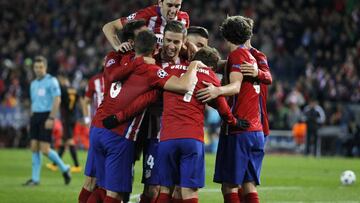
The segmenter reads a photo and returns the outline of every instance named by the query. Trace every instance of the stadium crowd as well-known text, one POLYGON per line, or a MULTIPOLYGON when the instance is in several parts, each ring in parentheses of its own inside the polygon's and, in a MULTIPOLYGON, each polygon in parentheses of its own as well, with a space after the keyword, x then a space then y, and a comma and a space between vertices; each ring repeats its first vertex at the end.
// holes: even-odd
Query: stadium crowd
MULTIPOLYGON (((291 129, 292 125, 301 119, 301 111, 311 98, 318 100, 326 113, 326 124, 335 125, 345 124, 354 119, 354 113, 347 108, 349 103, 360 103, 360 3, 356 0, 313 0, 291 1, 269 0, 255 1, 217 0, 211 1, 193 0, 183 2, 182 9, 190 14, 191 25, 200 25, 206 27, 210 34, 210 45, 219 49, 222 54, 226 56, 223 40, 218 31, 219 25, 226 16, 239 14, 251 17, 255 22, 255 29, 252 44, 267 55, 274 81, 269 90, 268 109, 271 129, 291 129)), ((0 113, 0 140, 5 135, 14 132, 6 130, 10 126, 17 131, 26 127, 28 115, 25 110, 29 109, 29 90, 30 82, 34 77, 31 67, 35 55, 41 54, 49 58, 49 72, 53 74, 64 73, 72 76, 73 86, 82 89, 87 79, 99 71, 103 57, 111 48, 101 31, 104 23, 121 16, 125 16, 138 9, 152 4, 156 1, 120 1, 116 0, 98 1, 94 0, 82 1, 58 0, 0 1, 2 9, 0 24, 0 98, 1 102, 0 113), (8 122, 14 119, 20 122, 8 122)))

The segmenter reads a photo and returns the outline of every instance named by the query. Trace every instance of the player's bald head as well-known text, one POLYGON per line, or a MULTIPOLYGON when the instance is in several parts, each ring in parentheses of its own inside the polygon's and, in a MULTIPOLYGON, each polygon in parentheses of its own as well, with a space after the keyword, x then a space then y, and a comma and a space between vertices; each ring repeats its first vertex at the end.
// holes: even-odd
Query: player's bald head
POLYGON ((248 40, 250 39, 253 33, 252 31, 253 29, 253 20, 249 18, 241 16, 230 16, 225 19, 220 27, 220 30, 222 34, 225 39, 233 44, 238 45, 243 44, 248 40))

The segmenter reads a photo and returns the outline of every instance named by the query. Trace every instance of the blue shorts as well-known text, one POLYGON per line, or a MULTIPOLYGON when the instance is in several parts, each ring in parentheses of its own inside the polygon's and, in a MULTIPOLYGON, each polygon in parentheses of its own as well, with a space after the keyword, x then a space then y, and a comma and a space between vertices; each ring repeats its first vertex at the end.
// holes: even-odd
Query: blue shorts
POLYGON ((132 184, 134 156, 134 141, 129 140, 124 137, 117 134, 107 129, 93 127, 91 130, 91 135, 90 137, 93 150, 95 166, 97 182, 98 186, 102 187, 108 190, 115 192, 132 192, 132 184))
POLYGON ((262 161, 264 157, 264 149, 265 141, 264 137, 263 132, 244 132, 244 133, 229 135, 224 135, 220 136, 219 144, 217 154, 215 167, 214 182, 221 183, 228 183, 232 184, 241 185, 247 182, 255 182, 258 186, 260 183, 260 174, 262 165, 262 161))
POLYGON ((181 187, 192 188, 199 188, 204 187, 205 170, 204 163, 204 144, 198 140, 192 139, 176 139, 170 140, 163 141, 159 143, 158 154, 158 159, 160 183, 161 186, 171 187, 172 186, 177 185, 181 187))
POLYGON ((154 164, 156 163, 158 150, 159 140, 154 138, 155 139, 147 139, 144 147, 143 156, 143 166, 142 183, 148 185, 159 185, 160 183, 158 172, 158 164, 154 164))
POLYGON ((92 177, 96 177, 95 167, 95 161, 94 156, 95 158, 94 150, 91 137, 93 137, 92 134, 94 134, 94 128, 92 127, 91 126, 89 134, 90 140, 89 150, 88 150, 86 163, 85 168, 84 174, 87 176, 92 177))

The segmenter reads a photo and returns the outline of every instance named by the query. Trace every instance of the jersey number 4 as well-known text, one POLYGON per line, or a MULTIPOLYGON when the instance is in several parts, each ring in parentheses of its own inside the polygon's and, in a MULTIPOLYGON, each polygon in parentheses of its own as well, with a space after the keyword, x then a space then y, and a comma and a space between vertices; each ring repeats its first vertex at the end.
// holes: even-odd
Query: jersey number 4
POLYGON ((154 157, 152 155, 148 155, 146 162, 146 163, 150 168, 151 170, 153 168, 154 164, 154 157))

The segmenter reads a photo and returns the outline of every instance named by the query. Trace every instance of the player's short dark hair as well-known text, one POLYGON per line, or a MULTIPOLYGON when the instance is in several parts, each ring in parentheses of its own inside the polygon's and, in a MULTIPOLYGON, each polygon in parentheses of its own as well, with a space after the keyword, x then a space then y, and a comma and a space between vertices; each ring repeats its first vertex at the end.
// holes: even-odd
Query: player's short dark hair
POLYGON ((190 34, 197 35, 198 35, 202 37, 207 39, 209 38, 209 34, 207 29, 203 27, 199 26, 190 26, 187 30, 187 35, 192 35, 190 34))
POLYGON ((38 55, 37 57, 36 55, 34 62, 37 63, 42 63, 46 66, 44 67, 47 67, 48 63, 46 58, 44 56, 40 55, 38 55))
POLYGON ((146 26, 146 24, 145 20, 141 19, 137 20, 134 20, 130 21, 124 25, 123 30, 122 28, 121 38, 124 43, 130 39, 134 40, 135 38, 135 30, 139 29, 144 26, 146 26))
POLYGON ((164 34, 168 31, 176 33, 182 33, 184 37, 187 35, 187 30, 184 24, 181 22, 174 20, 168 22, 167 23, 164 29, 164 34))
POLYGON ((154 50, 156 46, 157 40, 157 39, 154 33, 148 30, 144 30, 144 31, 139 32, 135 38, 135 51, 137 54, 146 55, 150 55, 154 50))
POLYGON ((251 38, 252 34, 253 26, 253 21, 252 19, 241 16, 230 16, 232 17, 228 17, 225 19, 220 27, 220 31, 225 39, 230 42, 237 45, 242 44, 244 44, 247 40, 251 38))
POLYGON ((202 61, 205 65, 214 69, 218 68, 217 67, 217 64, 220 58, 220 55, 218 51, 214 48, 207 46, 205 46, 195 53, 193 60, 197 60, 202 61))

